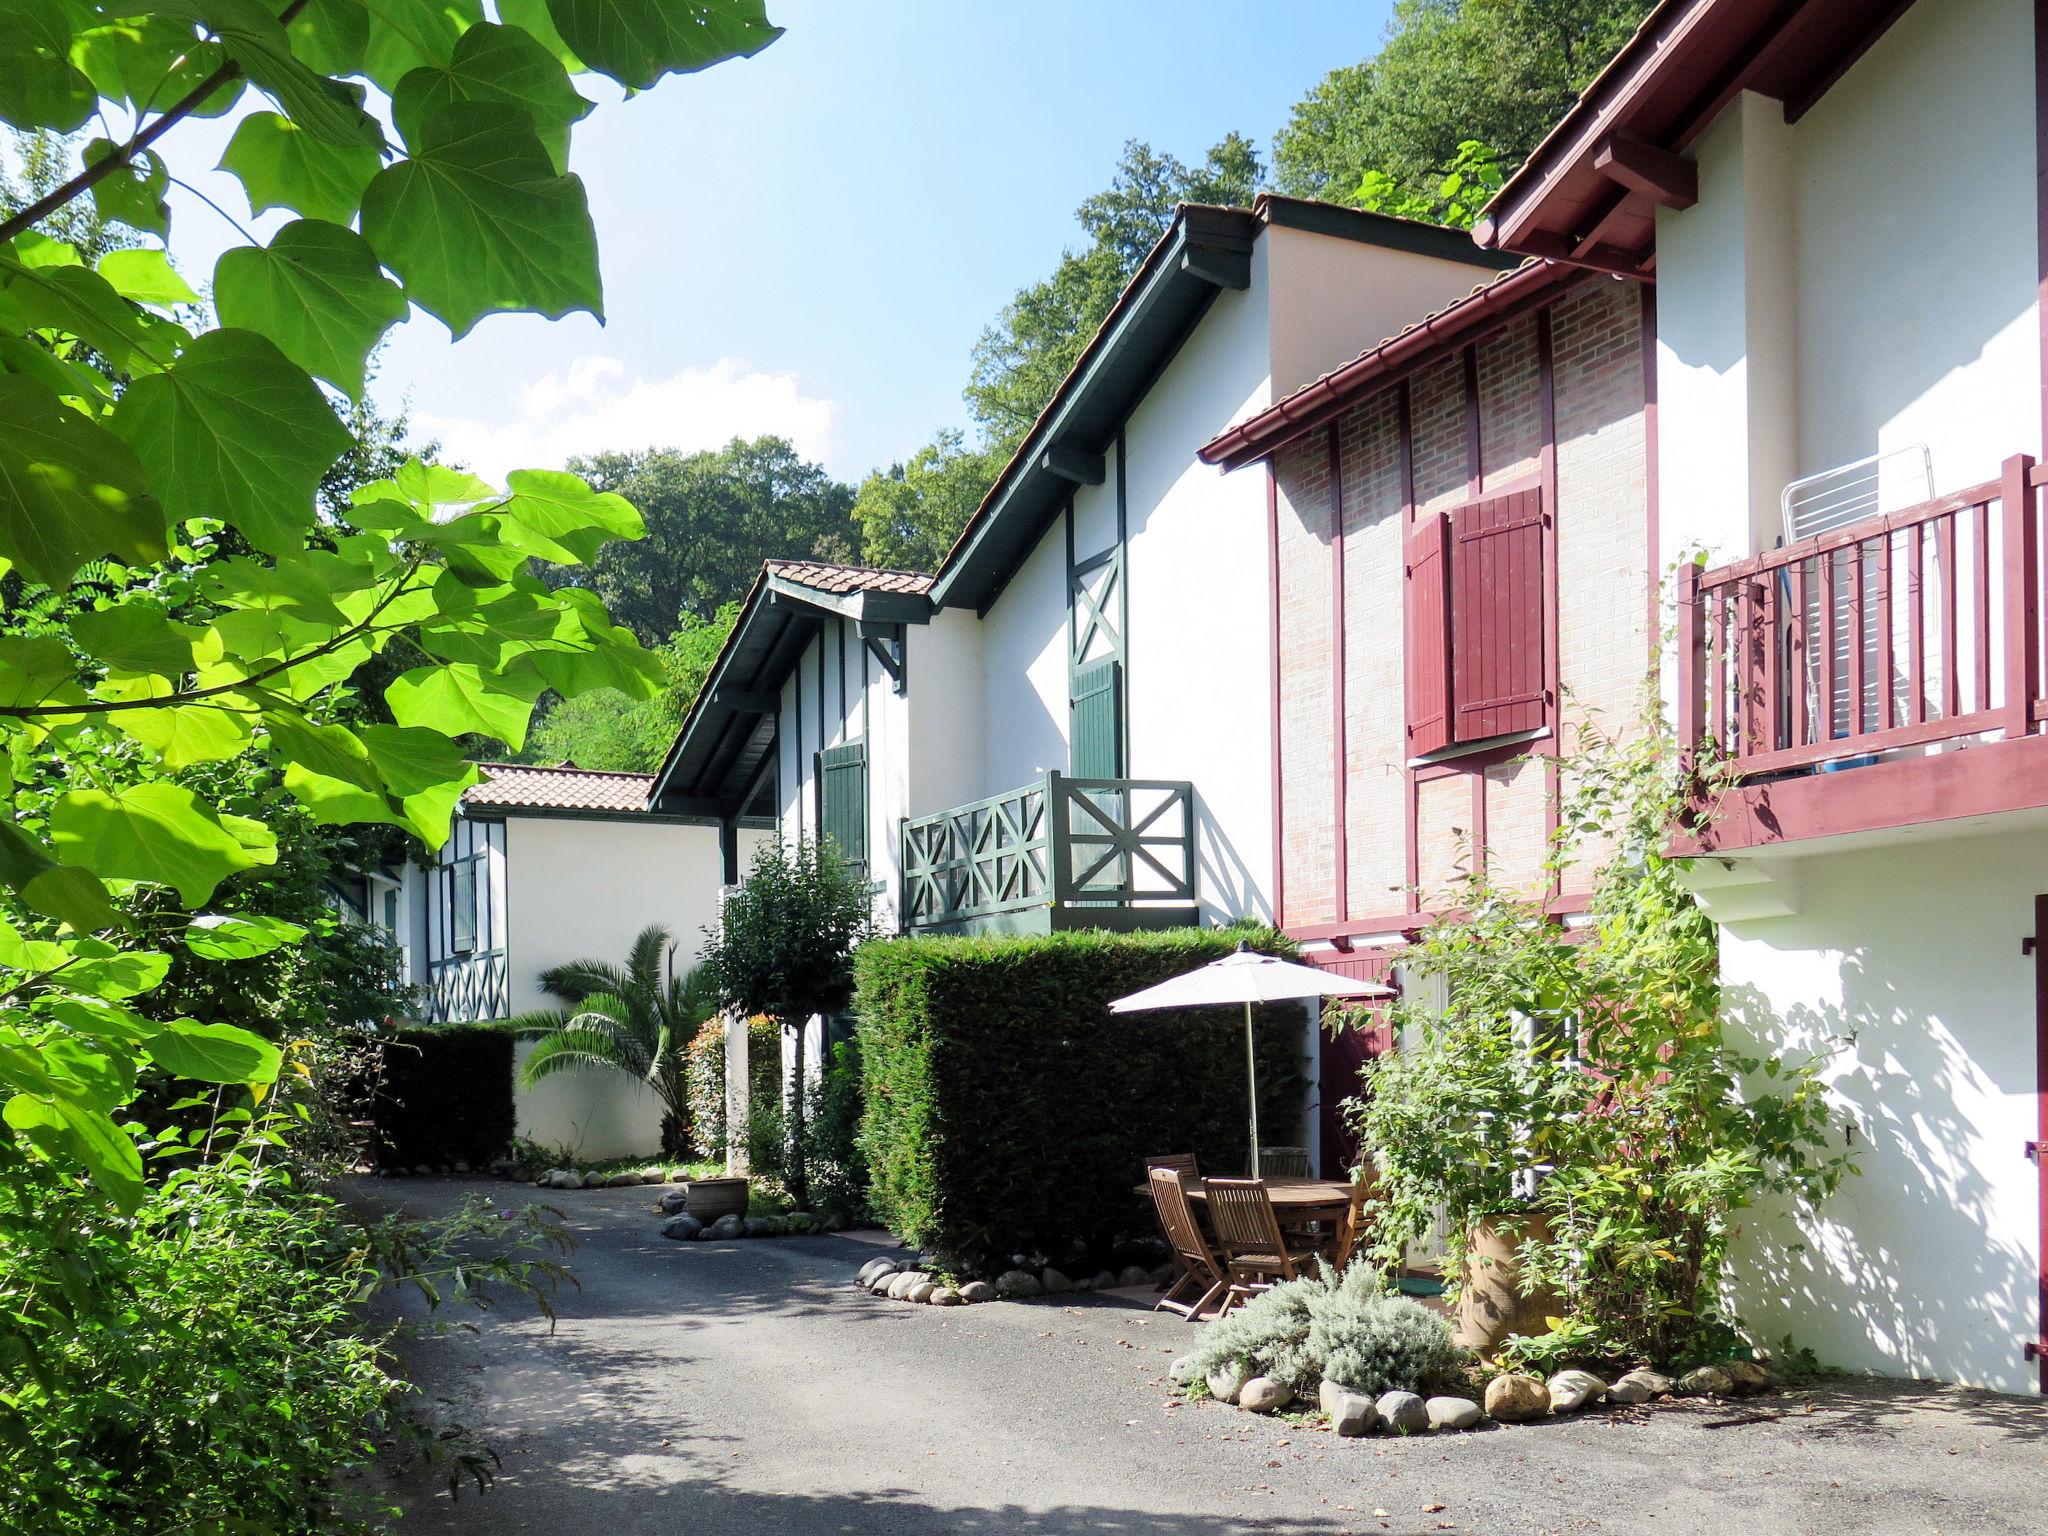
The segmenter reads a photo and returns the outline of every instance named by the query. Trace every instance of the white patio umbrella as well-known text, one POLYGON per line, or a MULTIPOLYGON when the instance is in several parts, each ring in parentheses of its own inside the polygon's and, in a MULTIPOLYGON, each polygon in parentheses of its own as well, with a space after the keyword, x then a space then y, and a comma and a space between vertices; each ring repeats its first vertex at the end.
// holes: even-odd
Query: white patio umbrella
POLYGON ((1114 1013, 1242 1004, 1244 1013, 1250 1111, 1251 1175, 1259 1177, 1259 1138, 1256 1097, 1256 1068, 1253 1048, 1252 1009, 1254 1004, 1335 996, 1357 998, 1394 996, 1393 989, 1378 983, 1359 981, 1255 952, 1242 942, 1236 952, 1192 971, 1109 1003, 1114 1013))

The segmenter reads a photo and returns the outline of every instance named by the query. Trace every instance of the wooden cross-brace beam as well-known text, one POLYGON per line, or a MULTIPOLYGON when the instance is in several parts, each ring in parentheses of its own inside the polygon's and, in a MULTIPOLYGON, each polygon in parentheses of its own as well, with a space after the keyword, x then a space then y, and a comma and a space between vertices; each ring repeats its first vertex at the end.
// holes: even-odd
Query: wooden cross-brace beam
POLYGON ((1597 147, 1593 167, 1612 181, 1665 207, 1680 210, 1693 207, 1699 200, 1697 164, 1690 159, 1625 135, 1613 134, 1597 147))

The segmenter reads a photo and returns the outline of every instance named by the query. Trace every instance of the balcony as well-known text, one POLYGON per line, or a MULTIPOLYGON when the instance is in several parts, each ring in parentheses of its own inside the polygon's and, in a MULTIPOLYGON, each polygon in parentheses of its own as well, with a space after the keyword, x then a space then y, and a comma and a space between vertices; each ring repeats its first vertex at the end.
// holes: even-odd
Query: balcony
POLYGON ((1193 792, 1188 781, 1077 778, 1054 772, 1022 788, 902 824, 902 923, 905 931, 925 933, 1038 933, 1091 926, 1123 930, 1180 926, 1197 922, 1193 792))
POLYGON ((1803 838, 1852 834, 2048 805, 2048 740, 2035 732, 2045 716, 2041 472, 2026 456, 2015 456, 1996 480, 1712 570, 1690 565, 1679 570, 1677 715, 1680 737, 1730 765, 1736 781, 1713 818, 1678 838, 1679 852, 1726 852, 1803 838))

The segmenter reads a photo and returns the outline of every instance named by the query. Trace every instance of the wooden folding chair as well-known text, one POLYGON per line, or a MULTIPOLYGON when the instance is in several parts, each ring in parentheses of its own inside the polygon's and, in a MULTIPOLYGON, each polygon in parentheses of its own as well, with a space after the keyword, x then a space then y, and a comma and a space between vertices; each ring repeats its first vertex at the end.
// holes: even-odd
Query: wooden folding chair
POLYGON ((1334 1268, 1341 1273, 1357 1256, 1365 1238, 1368 1223, 1367 1214, 1375 1187, 1371 1181, 1363 1178, 1353 1181, 1348 1208, 1339 1226, 1332 1262, 1334 1268))
POLYGON ((1189 1179, 1198 1179, 1200 1174, 1197 1154, 1191 1152, 1179 1154, 1164 1154, 1147 1157, 1144 1163, 1148 1173, 1155 1169, 1168 1169, 1179 1173, 1189 1179))
POLYGON ((1205 1179, 1206 1206, 1228 1281, 1223 1310, 1272 1285, 1278 1279, 1299 1279, 1299 1264, 1313 1256, 1312 1251, 1288 1246, 1263 1180, 1205 1179))
POLYGON ((1309 1174, 1309 1156, 1306 1148, 1297 1146, 1260 1147, 1259 1158, 1259 1173, 1262 1178, 1307 1178, 1309 1174))
POLYGON ((1227 1291, 1227 1277, 1202 1235, 1191 1206, 1182 1173, 1173 1168, 1153 1167, 1148 1172, 1148 1182, 1162 1230, 1173 1252, 1179 1273, 1154 1306, 1154 1310, 1167 1309, 1192 1320, 1227 1291), (1193 1289, 1201 1292, 1192 1303, 1179 1299, 1183 1291, 1193 1289))

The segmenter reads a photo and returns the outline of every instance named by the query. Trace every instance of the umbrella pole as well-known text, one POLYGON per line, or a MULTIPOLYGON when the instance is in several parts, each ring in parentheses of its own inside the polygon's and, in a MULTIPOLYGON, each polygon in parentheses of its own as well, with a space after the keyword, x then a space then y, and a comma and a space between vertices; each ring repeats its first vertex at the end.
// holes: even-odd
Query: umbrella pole
POLYGON ((1250 1153, 1251 1176, 1256 1179, 1261 1176, 1259 1151, 1260 1147, 1257 1104, 1256 1071, 1251 1003, 1247 1000, 1245 1004, 1245 1029, 1249 1091, 1250 1153))

